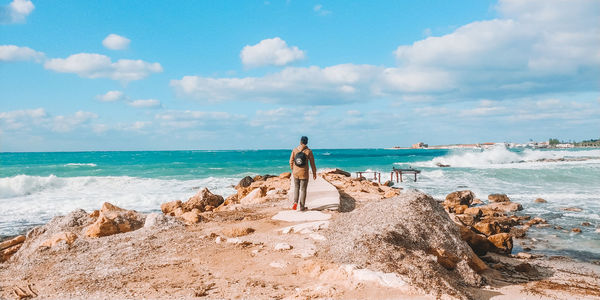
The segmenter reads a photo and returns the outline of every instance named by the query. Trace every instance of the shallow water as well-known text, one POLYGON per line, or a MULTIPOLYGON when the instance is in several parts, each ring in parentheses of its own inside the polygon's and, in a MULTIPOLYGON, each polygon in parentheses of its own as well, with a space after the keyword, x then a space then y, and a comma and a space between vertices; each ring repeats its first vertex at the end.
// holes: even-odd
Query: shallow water
MULTIPOLYGON (((158 210, 160 203, 177 199, 187 200, 199 188, 208 187, 211 191, 226 196, 236 191, 232 188, 244 175, 277 174, 288 171, 289 150, 248 150, 244 151, 163 151, 107 152, 29 153, 0 153, 0 203, 4 209, 0 211, 0 237, 20 233, 34 225, 45 223, 55 215, 65 214, 77 208, 91 210, 99 208, 102 202, 107 201, 120 206, 145 212, 158 210)), ((595 232, 600 226, 600 149, 544 150, 510 150, 499 146, 488 150, 448 150, 330 149, 314 150, 317 168, 338 167, 352 172, 370 170, 382 172, 382 180, 388 180, 392 167, 413 167, 423 170, 415 183, 410 175, 399 186, 419 189, 441 199, 450 192, 461 189, 472 189, 479 198, 485 199, 489 193, 506 193, 513 201, 520 202, 525 208, 524 213, 538 215, 547 219, 553 225, 559 225, 569 230, 573 227, 580 227, 584 232, 577 235, 552 229, 532 229, 529 235, 547 241, 547 251, 568 254, 578 253, 585 257, 600 258, 600 232, 595 232), (572 206, 581 208, 582 212, 570 212, 559 209, 572 206), (562 159, 567 161, 551 162, 539 162, 540 159, 562 159), (546 199, 546 204, 532 203, 538 197, 546 199), (436 167, 436 163, 449 164, 449 168, 436 167), (580 226, 583 221, 591 222, 591 227, 580 226), (568 161, 573 158, 587 158, 583 161, 568 161)))

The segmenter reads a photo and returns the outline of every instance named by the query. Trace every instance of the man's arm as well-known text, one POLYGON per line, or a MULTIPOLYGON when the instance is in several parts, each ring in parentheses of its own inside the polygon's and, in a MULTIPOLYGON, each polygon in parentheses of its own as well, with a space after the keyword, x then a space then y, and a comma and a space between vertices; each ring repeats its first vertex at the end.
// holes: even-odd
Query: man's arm
POLYGON ((317 172, 316 170, 316 166, 315 164, 313 152, 311 151, 309 155, 309 159, 311 166, 311 167, 313 174, 313 179, 317 180, 316 179, 317 172))
POLYGON ((290 167, 290 168, 293 172, 293 167, 294 155, 294 151, 292 150, 289 161, 290 167))

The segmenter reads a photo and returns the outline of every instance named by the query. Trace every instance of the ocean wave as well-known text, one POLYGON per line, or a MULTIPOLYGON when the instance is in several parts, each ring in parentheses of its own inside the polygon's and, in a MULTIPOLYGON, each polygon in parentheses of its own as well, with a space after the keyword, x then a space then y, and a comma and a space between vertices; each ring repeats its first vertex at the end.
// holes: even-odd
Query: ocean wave
POLYGON ((145 178, 122 176, 93 176, 71 177, 17 175, 12 177, 0 178, 0 202, 6 204, 4 209, 0 211, 0 223, 9 226, 0 226, 0 235, 7 235, 18 234, 19 226, 39 224, 44 223, 56 215, 63 215, 80 208, 89 211, 100 208, 103 202, 108 202, 127 209, 133 209, 144 212, 159 211, 161 203, 176 200, 186 200, 205 187, 214 193, 225 197, 236 192, 232 186, 238 182, 239 178, 226 178, 212 177, 188 180, 145 178))
POLYGON ((95 167, 98 165, 94 163, 69 163, 64 165, 65 166, 86 166, 95 167))
POLYGON ((9 198, 28 195, 48 189, 59 188, 64 185, 64 181, 54 175, 51 175, 46 177, 22 175, 18 175, 12 177, 0 178, 0 199, 5 198, 9 198))
POLYGON ((521 152, 515 152, 511 151, 501 144, 482 151, 459 150, 455 150, 444 156, 435 158, 430 161, 415 164, 426 167, 434 167, 438 165, 448 165, 452 167, 469 167, 474 168, 501 167, 506 165, 523 164, 530 164, 573 162, 577 163, 583 160, 591 159, 596 160, 600 159, 600 150, 564 151, 566 150, 539 150, 527 149, 521 152))

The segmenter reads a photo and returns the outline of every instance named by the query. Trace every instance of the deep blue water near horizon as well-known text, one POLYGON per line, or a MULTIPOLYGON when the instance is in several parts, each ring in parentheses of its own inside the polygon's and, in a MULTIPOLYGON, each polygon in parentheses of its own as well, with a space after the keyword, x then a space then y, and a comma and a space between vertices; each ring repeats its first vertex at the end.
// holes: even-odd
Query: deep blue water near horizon
MULTIPOLYGON (((198 150, 194 151, 115 151, 67 152, 0 153, 0 203, 5 209, 0 212, 0 238, 24 232, 33 226, 45 223, 53 217, 80 208, 87 210, 97 209, 106 201, 125 208, 147 212, 159 210, 161 203, 177 199, 186 200, 200 188, 207 187, 213 192, 226 196, 235 192, 232 186, 246 175, 278 174, 289 171, 289 150, 226 150, 218 151, 198 150)), ((541 150, 525 149, 508 149, 498 146, 487 150, 403 149, 313 149, 318 169, 339 168, 352 172, 370 170, 382 172, 382 180, 387 180, 392 167, 413 167, 423 171, 416 183, 410 178, 396 186, 422 190, 438 199, 455 190, 470 189, 480 198, 485 200, 490 193, 506 193, 512 200, 523 204, 525 214, 538 215, 568 230, 532 228, 528 234, 537 239, 547 253, 561 253, 578 256, 585 259, 600 259, 600 149, 541 150), (582 208, 581 212, 564 211, 565 206, 582 208), (532 202, 540 196, 549 202, 542 205, 532 202), (581 227, 583 234, 575 234, 569 231, 574 227, 581 227), (436 163, 449 164, 449 168, 439 168, 436 163), (592 226, 582 227, 581 222, 591 222, 592 226)))

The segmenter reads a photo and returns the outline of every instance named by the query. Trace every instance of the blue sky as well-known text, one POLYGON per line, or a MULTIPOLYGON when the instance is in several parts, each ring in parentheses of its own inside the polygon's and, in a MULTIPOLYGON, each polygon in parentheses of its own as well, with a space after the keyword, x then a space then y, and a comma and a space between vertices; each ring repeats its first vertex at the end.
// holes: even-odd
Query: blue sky
POLYGON ((600 1, 573 0, 427 1, 68 1, 0 0, 0 151, 44 151, 290 148, 305 134, 314 148, 390 147, 423 141, 432 144, 542 140, 554 137, 565 140, 596 138, 600 135, 600 1))

